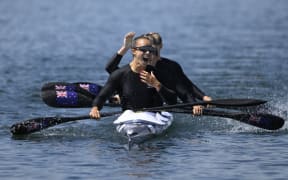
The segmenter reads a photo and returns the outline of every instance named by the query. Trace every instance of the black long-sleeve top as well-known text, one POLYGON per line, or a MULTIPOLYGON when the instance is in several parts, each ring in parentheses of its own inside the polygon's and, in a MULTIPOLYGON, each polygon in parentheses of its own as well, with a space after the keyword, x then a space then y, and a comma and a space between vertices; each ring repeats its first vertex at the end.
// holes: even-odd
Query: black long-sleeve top
MULTIPOLYGON (((193 102, 197 99, 202 100, 205 95, 205 93, 200 90, 184 73, 180 65, 176 62, 172 60, 162 57, 160 58, 162 59, 157 62, 155 67, 156 71, 154 73, 157 79, 166 87, 174 91, 179 98, 184 102, 193 102)), ((113 72, 114 71, 119 68, 118 66, 123 56, 118 54, 115 54, 108 62, 105 69, 109 73, 113 72)))
POLYGON ((146 83, 141 82, 139 74, 132 71, 130 65, 125 65, 125 66, 114 71, 109 77, 105 85, 101 90, 99 94, 93 102, 93 106, 97 106, 100 110, 102 108, 104 103, 107 99, 109 97, 116 91, 120 94, 122 110, 132 109, 133 110, 152 107, 161 106, 165 103, 169 104, 173 104, 177 103, 177 98, 176 93, 163 86, 161 87, 159 93, 155 88, 149 87, 146 83))

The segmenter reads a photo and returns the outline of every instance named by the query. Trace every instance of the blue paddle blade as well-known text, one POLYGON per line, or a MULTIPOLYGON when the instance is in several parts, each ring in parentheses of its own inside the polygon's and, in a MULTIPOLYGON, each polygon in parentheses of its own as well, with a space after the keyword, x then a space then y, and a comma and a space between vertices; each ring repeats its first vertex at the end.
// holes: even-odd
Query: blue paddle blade
POLYGON ((87 96, 82 94, 74 91, 59 91, 51 90, 47 91, 47 90, 41 92, 41 95, 43 102, 49 106, 53 107, 66 108, 79 108, 90 107, 92 106, 93 98, 87 96))
POLYGON ((50 82, 45 84, 44 84, 41 89, 41 91, 47 91, 51 90, 56 91, 75 91, 86 95, 87 96, 92 96, 94 97, 98 95, 102 87, 101 85, 95 83, 85 82, 68 83, 66 82, 50 82))
POLYGON ((93 99, 97 96, 100 91, 102 87, 102 86, 98 85, 98 84, 82 82, 75 83, 55 82, 52 82, 44 84, 41 90, 41 96, 44 102, 49 106, 53 107, 72 108, 91 107, 93 99))

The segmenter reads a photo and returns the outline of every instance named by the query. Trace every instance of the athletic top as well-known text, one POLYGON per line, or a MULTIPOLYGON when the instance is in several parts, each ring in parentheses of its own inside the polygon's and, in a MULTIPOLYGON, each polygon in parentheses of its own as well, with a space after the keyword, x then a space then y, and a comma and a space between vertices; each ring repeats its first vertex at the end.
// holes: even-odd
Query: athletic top
POLYGON ((93 102, 93 106, 97 106, 100 110, 102 108, 105 101, 109 97, 116 91, 119 93, 121 100, 121 105, 123 111, 128 109, 135 110, 143 108, 147 108, 151 107, 162 106, 164 102, 168 104, 173 104, 177 103, 177 97, 175 93, 162 85, 159 92, 154 88, 149 86, 145 83, 141 82, 139 74, 132 71, 130 65, 128 64, 114 71, 109 77, 106 83, 96 98, 93 102))
MULTIPOLYGON (((161 60, 157 61, 155 68, 157 71, 154 72, 154 73, 156 77, 162 84, 163 85, 171 90, 173 90, 180 99, 184 102, 195 102, 196 100, 197 99, 202 100, 203 96, 205 96, 204 92, 201 91, 184 73, 180 65, 175 61, 162 57, 161 56, 161 60)), ((110 73, 114 71, 119 68, 118 66, 123 56, 116 53, 108 62, 106 66, 106 71, 110 73)))

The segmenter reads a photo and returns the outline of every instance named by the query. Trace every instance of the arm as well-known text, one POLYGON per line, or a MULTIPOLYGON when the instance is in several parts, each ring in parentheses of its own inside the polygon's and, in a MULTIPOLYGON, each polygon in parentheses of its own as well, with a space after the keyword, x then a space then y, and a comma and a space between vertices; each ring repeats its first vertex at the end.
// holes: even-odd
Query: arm
POLYGON ((105 70, 110 74, 116 70, 120 68, 118 66, 123 56, 119 54, 114 54, 112 58, 110 59, 106 65, 105 70))
MULTIPOLYGON (((203 101, 211 101, 212 99, 212 98, 208 96, 195 85, 184 73, 182 69, 179 64, 178 71, 179 76, 178 78, 176 87, 182 91, 183 93, 183 99, 180 99, 184 102, 193 102, 197 99, 196 98, 203 101)), ((203 111, 203 106, 193 106, 192 109, 192 114, 195 115, 201 115, 203 111)))
POLYGON ((135 37, 135 32, 130 32, 126 34, 124 38, 123 44, 119 50, 117 52, 108 62, 105 67, 106 71, 110 74, 114 71, 119 68, 118 66, 122 58, 131 47, 132 46, 132 42, 134 35, 135 37))
POLYGON ((102 108, 106 100, 112 95, 115 90, 117 86, 117 72, 111 74, 108 80, 104 86, 101 90, 99 94, 93 101, 92 105, 92 109, 91 109, 89 114, 91 118, 98 119, 100 118, 100 112, 99 112, 102 108))
POLYGON ((197 99, 202 100, 206 96, 204 92, 201 90, 189 79, 188 78, 183 72, 182 75, 180 82, 181 81, 185 82, 183 84, 183 85, 188 87, 187 88, 188 92, 187 92, 189 95, 191 100, 191 96, 197 99))
POLYGON ((92 106, 96 106, 101 110, 103 106, 106 101, 117 89, 118 84, 120 75, 119 71, 114 71, 109 77, 107 81, 96 98, 93 101, 92 106))
POLYGON ((158 92, 163 100, 165 102, 170 105, 178 103, 177 102, 177 96, 175 92, 169 89, 161 84, 160 87, 159 91, 158 92))
POLYGON ((204 92, 197 87, 184 73, 180 65, 177 63, 175 67, 176 80, 176 88, 179 93, 180 91, 180 99, 184 102, 193 102, 197 99, 202 100, 206 100, 210 99, 208 97, 210 96, 206 96, 204 92))

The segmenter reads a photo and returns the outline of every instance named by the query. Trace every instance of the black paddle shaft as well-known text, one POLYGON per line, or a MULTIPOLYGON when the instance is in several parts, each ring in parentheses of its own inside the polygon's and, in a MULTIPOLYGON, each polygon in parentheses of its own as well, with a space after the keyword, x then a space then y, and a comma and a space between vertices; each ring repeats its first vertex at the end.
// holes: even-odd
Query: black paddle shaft
POLYGON ((205 106, 210 105, 215 106, 220 108, 231 107, 242 107, 255 106, 263 104, 267 102, 267 101, 255 99, 215 99, 217 100, 207 101, 197 102, 185 103, 181 103, 173 105, 168 105, 156 107, 149 108, 145 108, 141 109, 144 111, 167 110, 177 108, 185 108, 194 106, 198 105, 202 105, 205 106))

